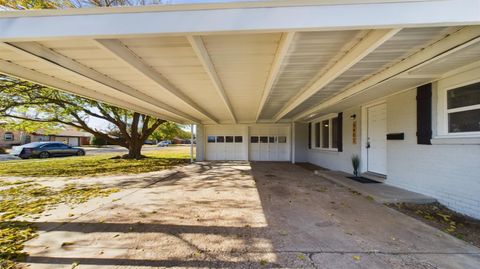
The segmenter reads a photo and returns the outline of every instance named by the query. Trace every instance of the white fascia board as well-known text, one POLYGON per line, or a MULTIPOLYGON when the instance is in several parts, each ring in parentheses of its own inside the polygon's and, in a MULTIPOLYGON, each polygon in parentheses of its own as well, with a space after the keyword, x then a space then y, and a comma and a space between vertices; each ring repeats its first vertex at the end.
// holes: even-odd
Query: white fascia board
POLYGON ((56 15, 42 16, 27 16, 20 12, 18 17, 0 16, 0 41, 8 41, 39 40, 63 38, 109 38, 152 35, 193 35, 219 33, 254 32, 278 32, 387 28, 400 28, 438 26, 471 25, 480 24, 480 0, 420 0, 418 1, 386 1, 355 4, 354 0, 347 4, 326 4, 295 6, 253 7, 241 7, 236 8, 228 7, 216 9, 157 11, 129 12, 103 13, 99 14, 95 13, 64 15, 60 12, 56 15))

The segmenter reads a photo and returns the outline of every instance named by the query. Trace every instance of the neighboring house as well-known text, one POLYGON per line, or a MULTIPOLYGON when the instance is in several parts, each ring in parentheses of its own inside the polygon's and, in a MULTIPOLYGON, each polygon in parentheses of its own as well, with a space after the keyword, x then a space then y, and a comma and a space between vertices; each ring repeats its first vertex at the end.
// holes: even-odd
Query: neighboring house
POLYGON ((0 147, 6 148, 10 148, 13 146, 23 144, 26 138, 25 133, 20 131, 8 131, 1 129, 0 130, 0 147))
POLYGON ((196 124, 197 136, 196 160, 231 160, 308 162, 330 169, 352 173, 351 156, 361 156, 361 172, 366 176, 383 180, 387 184, 430 195, 449 207, 480 219, 480 75, 480 21, 478 1, 464 0, 387 1, 383 0, 333 1, 306 1, 272 1, 171 6, 131 7, 116 9, 95 9, 3 12, 0 16, 0 26, 8 30, 0 32, 0 41, 5 41, 0 56, 0 72, 8 74, 143 113, 181 123, 196 124), (108 27, 119 24, 136 27, 108 27), (30 25, 42 26, 41 32, 30 25))
POLYGON ((9 131, 0 129, 0 147, 9 148, 15 146, 33 142, 49 141, 53 141, 62 142, 71 146, 90 145, 90 140, 92 135, 90 133, 72 130, 63 130, 57 131, 50 133, 39 132, 27 133, 20 131, 9 131))
POLYGON ((71 146, 77 146, 88 145, 90 144, 90 140, 92 136, 90 133, 72 130, 60 130, 62 131, 57 131, 51 134, 42 132, 35 132, 30 134, 30 142, 53 141, 62 142, 71 146))

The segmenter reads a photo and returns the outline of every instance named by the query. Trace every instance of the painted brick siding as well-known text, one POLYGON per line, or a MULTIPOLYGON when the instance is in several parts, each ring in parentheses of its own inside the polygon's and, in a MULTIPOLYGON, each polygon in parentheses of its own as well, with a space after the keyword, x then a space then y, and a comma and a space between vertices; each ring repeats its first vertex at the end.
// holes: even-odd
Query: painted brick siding
MULTIPOLYGON (((391 185, 430 196, 436 198, 439 202, 456 211, 480 219, 480 144, 448 144, 418 145, 416 138, 416 89, 412 89, 385 98, 387 109, 387 133, 405 133, 405 140, 387 140, 387 179, 385 183, 391 185)), ((342 171, 352 173, 350 157, 354 154, 361 156, 361 138, 361 108, 354 108, 344 111, 343 133, 344 145, 344 152, 331 152, 314 149, 308 150, 308 162, 333 170, 342 171), (353 114, 357 114, 357 144, 353 146, 351 141, 352 129, 352 121, 349 117, 353 114)), ((465 81, 467 72, 460 76, 456 76, 434 83, 433 94, 433 106, 434 136, 437 118, 436 107, 438 95, 437 85, 451 85, 465 81)), ((478 76, 479 72, 473 72, 474 76, 478 76)))
MULTIPOLYGON (((309 162, 328 169, 352 173, 353 169, 351 163, 351 157, 354 153, 360 156, 360 146, 361 112, 359 107, 343 111, 343 122, 342 126, 343 130, 343 152, 339 152, 317 149, 313 149, 308 150, 307 154, 309 162), (354 114, 356 115, 357 127, 357 143, 352 145, 352 134, 353 122, 349 117, 354 114)), ((314 144, 312 143, 312 148, 314 144)))
POLYGON ((387 148, 387 169, 388 177, 385 183, 428 195, 436 198, 443 204, 455 210, 480 219, 480 166, 478 160, 480 153, 480 145, 416 145, 416 90, 411 90, 395 95, 387 99, 387 125, 388 132, 405 132, 405 141, 388 141, 387 148))

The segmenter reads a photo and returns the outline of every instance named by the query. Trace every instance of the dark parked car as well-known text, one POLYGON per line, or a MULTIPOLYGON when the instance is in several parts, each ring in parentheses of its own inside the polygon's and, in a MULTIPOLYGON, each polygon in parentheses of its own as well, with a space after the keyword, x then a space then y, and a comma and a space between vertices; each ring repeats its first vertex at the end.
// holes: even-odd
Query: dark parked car
POLYGON ((39 157, 37 158, 47 158, 57 156, 84 156, 85 152, 83 149, 79 148, 72 147, 60 142, 33 142, 20 146, 14 147, 10 153, 23 159, 39 157))

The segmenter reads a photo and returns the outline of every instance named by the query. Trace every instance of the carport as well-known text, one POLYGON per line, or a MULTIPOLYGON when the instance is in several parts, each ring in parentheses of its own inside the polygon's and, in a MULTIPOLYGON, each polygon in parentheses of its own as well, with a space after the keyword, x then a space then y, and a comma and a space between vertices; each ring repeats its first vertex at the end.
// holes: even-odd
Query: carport
POLYGON ((306 127, 303 123, 312 118, 338 111, 353 104, 364 102, 410 87, 421 85, 442 77, 450 69, 471 64, 477 60, 480 29, 479 2, 474 0, 439 0, 417 1, 406 0, 316 1, 303 0, 154 6, 90 9, 1 12, 0 17, 0 72, 147 114, 182 123, 198 124, 197 160, 267 160, 292 161, 305 155, 306 127))
POLYGON ((432 197, 453 209, 480 219, 479 183, 476 176, 480 171, 477 161, 480 142, 480 2, 476 0, 287 0, 198 4, 164 5, 136 7, 0 12, 0 72, 72 93, 175 122, 196 125, 196 161, 209 160, 308 162, 333 170, 352 173, 351 157, 356 155, 362 160, 359 170, 363 175, 402 188, 432 197))

